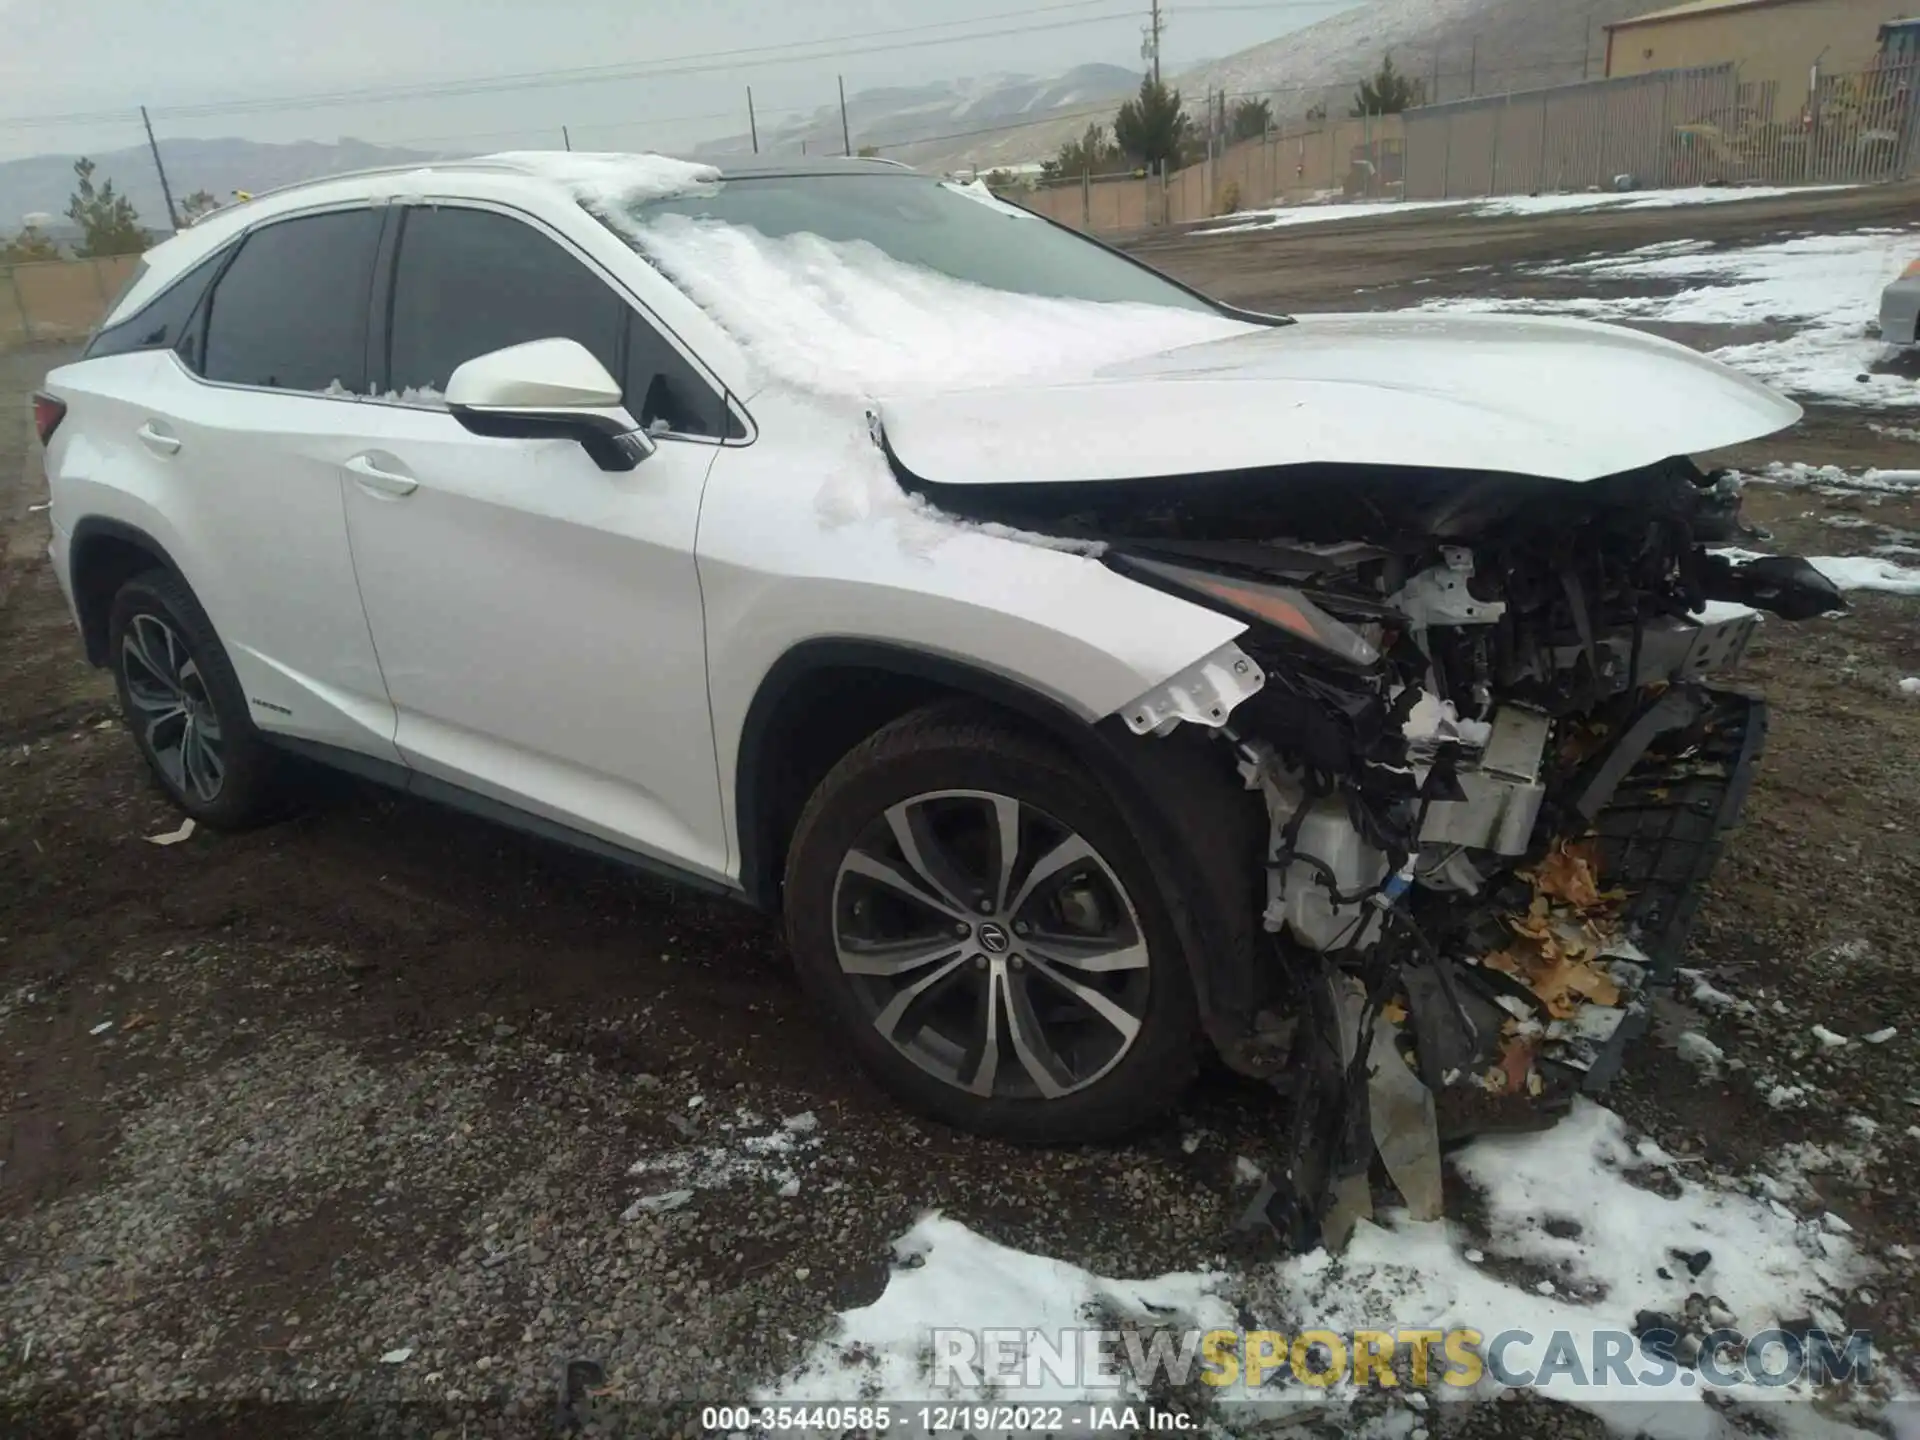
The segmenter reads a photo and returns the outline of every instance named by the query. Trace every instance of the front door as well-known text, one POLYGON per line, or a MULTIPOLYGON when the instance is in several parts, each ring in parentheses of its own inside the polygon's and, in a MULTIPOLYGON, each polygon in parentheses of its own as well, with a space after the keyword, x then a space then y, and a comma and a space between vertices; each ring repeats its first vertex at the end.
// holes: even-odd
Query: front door
POLYGON ((712 877, 726 874, 727 856, 706 690, 704 625, 693 551, 701 496, 722 429, 703 436, 723 407, 688 386, 698 376, 658 374, 664 342, 602 277, 552 236, 505 212, 455 206, 409 207, 395 258, 387 398, 360 406, 362 446, 345 465, 347 518, 355 569, 397 723, 395 741, 406 762, 427 774, 712 877), (482 438, 468 433, 438 402, 452 370, 469 358, 509 345, 558 335, 580 341, 626 384, 635 416, 657 420, 657 452, 627 474, 606 473, 570 440, 482 438), (655 407, 684 414, 641 415, 647 392, 676 397, 655 407))

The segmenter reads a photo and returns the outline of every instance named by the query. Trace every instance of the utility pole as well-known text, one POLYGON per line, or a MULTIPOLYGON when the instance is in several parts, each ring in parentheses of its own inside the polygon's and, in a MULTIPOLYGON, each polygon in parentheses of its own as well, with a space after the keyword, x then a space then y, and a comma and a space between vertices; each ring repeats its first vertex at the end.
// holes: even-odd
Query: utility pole
POLYGON ((746 90, 749 115, 750 131, 753 153, 758 155, 757 126, 753 96, 751 86, 747 86, 746 90))
POLYGON ((1438 104, 1440 99, 1439 93, 1440 71, 1440 54, 1437 46, 1432 57, 1430 88, 1426 97, 1426 104, 1438 104))
POLYGON ((1477 97, 1477 35, 1472 38, 1472 48, 1470 54, 1469 83, 1469 97, 1477 97))
POLYGON ((850 157, 853 153, 851 147, 843 76, 837 77, 839 88, 840 107, 842 120, 843 136, 843 148, 845 155, 850 157))
POLYGON ((571 153, 570 132, 568 126, 562 125, 564 148, 571 153))
POLYGON ((142 105, 140 109, 153 160, 157 171, 171 227, 176 234, 180 228, 180 224, 165 171, 146 107, 142 105))
POLYGON ((1152 0, 1151 19, 1146 42, 1146 57, 1150 60, 1152 79, 1157 88, 1161 83, 1161 41, 1164 28, 1160 0, 1152 0))

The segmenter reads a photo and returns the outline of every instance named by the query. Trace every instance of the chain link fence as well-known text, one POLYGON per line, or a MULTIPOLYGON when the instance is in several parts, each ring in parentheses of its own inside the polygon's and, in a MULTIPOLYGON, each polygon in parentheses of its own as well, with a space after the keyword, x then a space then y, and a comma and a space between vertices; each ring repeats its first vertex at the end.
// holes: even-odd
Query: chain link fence
POLYGON ((54 260, 0 266, 0 349, 14 348, 37 341, 71 341, 85 338, 99 323, 115 298, 121 293, 141 259, 137 254, 92 259, 54 260))

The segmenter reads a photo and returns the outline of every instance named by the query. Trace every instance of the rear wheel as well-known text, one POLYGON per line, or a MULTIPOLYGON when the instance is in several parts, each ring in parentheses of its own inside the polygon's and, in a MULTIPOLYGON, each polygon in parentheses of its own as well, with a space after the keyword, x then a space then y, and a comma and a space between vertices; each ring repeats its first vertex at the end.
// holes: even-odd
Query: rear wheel
POLYGON ((801 819, 789 857, 786 895, 789 934, 804 982, 870 1070, 908 1104, 963 1128, 1019 1140, 1057 1142, 1104 1138, 1138 1126, 1172 1105, 1195 1069, 1197 1021, 1191 986, 1154 877, 1117 807, 1073 758, 969 707, 941 706, 896 721, 846 757, 822 783, 801 819))
POLYGON ((281 801, 279 758, 253 726, 243 691, 205 613, 186 586, 169 572, 153 569, 126 582, 115 596, 109 619, 109 652, 123 717, 143 757, 173 802, 194 819, 217 827, 238 828, 267 817, 281 801))

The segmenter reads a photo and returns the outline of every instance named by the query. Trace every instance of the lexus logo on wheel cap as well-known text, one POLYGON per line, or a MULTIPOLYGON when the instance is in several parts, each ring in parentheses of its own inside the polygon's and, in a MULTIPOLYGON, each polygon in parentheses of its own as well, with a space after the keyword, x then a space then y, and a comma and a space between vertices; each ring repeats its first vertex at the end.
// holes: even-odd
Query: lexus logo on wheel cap
POLYGON ((978 928, 977 935, 980 944, 985 951, 992 954, 1002 954, 1007 952, 1010 947, 1010 939, 1004 928, 995 923, 985 923, 978 928))

